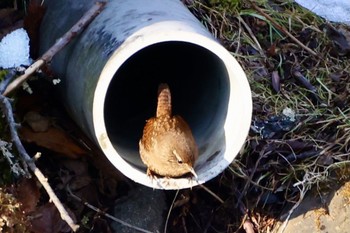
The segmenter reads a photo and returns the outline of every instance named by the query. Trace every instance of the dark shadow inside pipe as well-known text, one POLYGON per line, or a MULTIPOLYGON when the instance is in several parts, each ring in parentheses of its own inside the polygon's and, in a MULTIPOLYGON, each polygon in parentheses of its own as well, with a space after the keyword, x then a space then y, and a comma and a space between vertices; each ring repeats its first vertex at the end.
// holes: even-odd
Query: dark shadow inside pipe
POLYGON ((119 68, 109 86, 106 96, 104 109, 105 121, 108 136, 119 155, 136 166, 143 166, 138 153, 139 143, 146 120, 155 116, 158 85, 163 82, 168 83, 172 94, 173 114, 181 115, 189 124, 193 132, 200 151, 204 150, 213 138, 218 136, 218 132, 223 130, 227 112, 229 97, 229 78, 225 65, 219 57, 209 50, 194 44, 182 42, 162 42, 142 49, 132 56, 119 68))

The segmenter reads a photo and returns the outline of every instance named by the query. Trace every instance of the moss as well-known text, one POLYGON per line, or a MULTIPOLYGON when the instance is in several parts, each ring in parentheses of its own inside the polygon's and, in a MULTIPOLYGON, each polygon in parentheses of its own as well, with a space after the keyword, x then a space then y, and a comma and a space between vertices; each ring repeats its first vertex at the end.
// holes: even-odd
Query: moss
POLYGON ((29 229, 29 222, 21 208, 21 205, 17 200, 12 194, 6 192, 4 189, 0 188, 0 232, 30 232, 29 229))

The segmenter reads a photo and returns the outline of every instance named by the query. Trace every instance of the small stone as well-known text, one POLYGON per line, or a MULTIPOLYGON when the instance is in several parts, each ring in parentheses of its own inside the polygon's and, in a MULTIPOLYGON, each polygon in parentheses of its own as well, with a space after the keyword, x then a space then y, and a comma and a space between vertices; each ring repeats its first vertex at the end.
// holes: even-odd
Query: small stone
POLYGON ((40 115, 40 113, 34 111, 30 111, 26 113, 24 117, 24 121, 29 125, 34 132, 46 132, 50 126, 51 123, 49 118, 44 116, 40 115))
MULTIPOLYGON (((167 208, 165 199, 165 195, 164 191, 160 190, 154 190, 150 188, 136 184, 133 189, 128 192, 131 193, 127 196, 118 200, 115 204, 114 209, 114 217, 124 221, 136 227, 153 232, 163 232, 164 228, 165 219, 167 208)), ((132 233, 137 232, 135 229, 128 227, 114 221, 112 224, 113 231, 116 233, 132 233)))
MULTIPOLYGON (((283 233, 308 232, 331 233, 349 232, 350 220, 350 196, 348 191, 350 190, 350 182, 348 182, 340 188, 335 188, 326 193, 321 193, 322 196, 309 193, 291 216, 289 221, 283 233)), ((277 233, 282 232, 282 224, 285 219, 281 219, 281 225, 272 232, 277 233)))

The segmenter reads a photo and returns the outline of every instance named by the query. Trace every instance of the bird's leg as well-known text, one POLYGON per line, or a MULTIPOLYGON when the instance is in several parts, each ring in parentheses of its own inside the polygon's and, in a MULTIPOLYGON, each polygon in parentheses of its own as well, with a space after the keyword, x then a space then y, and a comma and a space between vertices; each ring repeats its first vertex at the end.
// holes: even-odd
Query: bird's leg
POLYGON ((147 175, 151 180, 151 182, 155 181, 158 185, 163 186, 168 186, 170 183, 170 177, 168 176, 163 177, 163 179, 162 180, 158 179, 158 176, 148 168, 147 171, 147 175))
POLYGON ((152 184, 153 182, 154 179, 157 183, 158 181, 157 175, 148 168, 147 171, 147 175, 151 180, 152 184))
POLYGON ((152 171, 148 168, 147 171, 147 176, 152 177, 153 175, 152 171))
POLYGON ((151 178, 155 177, 155 175, 148 167, 147 172, 147 176, 149 176, 151 178))

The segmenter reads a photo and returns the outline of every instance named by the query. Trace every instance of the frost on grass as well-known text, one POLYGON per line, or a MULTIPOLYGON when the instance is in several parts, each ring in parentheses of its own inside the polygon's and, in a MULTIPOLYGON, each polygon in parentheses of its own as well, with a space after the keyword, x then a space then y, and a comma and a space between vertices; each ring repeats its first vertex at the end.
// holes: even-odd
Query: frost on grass
POLYGON ((26 174, 25 173, 25 172, 20 166, 18 162, 9 150, 12 146, 11 144, 4 141, 0 140, 0 150, 8 162, 10 166, 11 170, 14 174, 18 176, 26 174))

